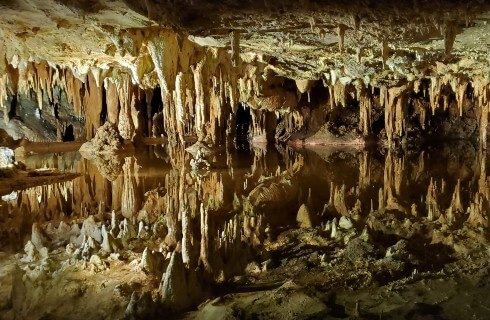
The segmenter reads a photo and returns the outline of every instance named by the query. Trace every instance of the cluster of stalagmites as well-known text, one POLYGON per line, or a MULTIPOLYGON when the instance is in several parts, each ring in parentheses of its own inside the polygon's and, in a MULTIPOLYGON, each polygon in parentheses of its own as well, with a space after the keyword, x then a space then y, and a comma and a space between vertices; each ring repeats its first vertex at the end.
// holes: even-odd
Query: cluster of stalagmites
POLYGON ((451 112, 461 117, 474 107, 474 119, 478 125, 480 141, 485 145, 490 99, 489 77, 479 76, 470 77, 448 65, 438 63, 420 77, 375 83, 368 79, 353 79, 344 71, 333 69, 313 79, 290 80, 280 75, 274 66, 267 64, 260 56, 239 55, 239 38, 234 38, 232 50, 202 47, 181 35, 167 31, 127 32, 122 36, 127 40, 119 50, 121 54, 132 53, 135 63, 118 67, 98 68, 64 67, 52 65, 45 62, 23 62, 12 58, 0 79, 0 105, 4 114, 4 120, 8 122, 13 106, 6 104, 10 96, 34 91, 38 98, 38 108, 42 110, 44 96, 51 104, 55 104, 52 91, 55 86, 63 89, 78 118, 84 118, 86 132, 78 139, 91 139, 106 120, 117 127, 123 139, 132 140, 136 137, 166 134, 170 141, 184 143, 189 136, 213 144, 223 142, 234 133, 237 107, 240 103, 249 106, 252 119, 251 136, 257 140, 271 140, 306 139, 321 130, 329 114, 342 113, 350 106, 355 106, 357 117, 357 128, 352 128, 361 138, 373 134, 373 124, 384 114, 385 136, 390 146, 396 138, 404 136, 409 129, 411 116, 418 117, 421 129, 426 129, 430 116, 438 112, 451 112), (156 109, 154 90, 159 85, 162 107, 156 109))
MULTIPOLYGON (((111 220, 108 224, 97 222, 92 215, 81 223, 68 224, 62 221, 56 228, 52 224, 42 227, 36 223, 33 224, 31 238, 25 246, 25 254, 21 261, 27 264, 37 262, 35 269, 26 266, 25 270, 30 280, 35 282, 41 277, 46 277, 49 270, 44 269, 50 258, 50 252, 64 245, 68 259, 64 265, 79 263, 96 272, 106 270, 112 261, 120 260, 124 252, 156 238, 164 238, 167 230, 155 223, 151 228, 141 220, 137 226, 129 218, 118 222, 114 211, 111 220)), ((162 302, 167 304, 170 309, 179 310, 194 305, 202 298, 202 293, 198 289, 200 284, 197 280, 197 274, 184 265, 182 256, 185 252, 178 250, 172 251, 165 247, 158 250, 151 250, 146 246, 140 258, 133 261, 131 266, 153 276, 161 277, 161 282, 159 290, 162 302)), ((131 312, 131 305, 131 301, 127 312, 131 312)))
POLYGON ((224 280, 231 275, 245 267, 247 260, 243 253, 243 237, 251 237, 258 222, 246 220, 243 222, 237 217, 225 222, 223 229, 215 232, 208 229, 209 218, 206 210, 201 204, 200 213, 201 228, 200 243, 191 227, 193 223, 188 213, 183 212, 179 226, 173 224, 172 217, 151 223, 125 218, 119 222, 113 210, 110 221, 97 221, 95 216, 90 216, 84 220, 69 223, 61 221, 57 227, 50 223, 43 226, 37 223, 32 224, 31 239, 27 242, 24 249, 25 253, 21 260, 21 266, 30 282, 36 283, 53 275, 57 272, 53 262, 54 256, 60 254, 60 248, 64 248, 64 257, 69 258, 61 264, 61 270, 71 265, 77 265, 92 272, 101 272, 109 269, 112 262, 123 261, 130 257, 136 257, 129 264, 134 270, 146 273, 149 277, 160 279, 158 288, 147 287, 141 292, 133 292, 126 311, 128 316, 145 316, 138 311, 138 305, 142 303, 142 297, 146 297, 146 291, 157 290, 160 301, 147 301, 153 308, 157 303, 166 310, 179 311, 197 305, 210 293, 203 285, 216 279, 224 280), (236 262, 226 265, 221 259, 229 255, 239 257, 236 262), (223 253, 215 257, 208 253, 211 249, 223 253))

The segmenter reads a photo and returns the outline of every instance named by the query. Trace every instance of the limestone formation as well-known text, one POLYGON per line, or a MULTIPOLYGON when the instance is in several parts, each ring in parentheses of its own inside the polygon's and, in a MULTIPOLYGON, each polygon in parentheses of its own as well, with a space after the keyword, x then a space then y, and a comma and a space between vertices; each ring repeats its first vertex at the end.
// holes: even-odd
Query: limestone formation
POLYGON ((162 302, 166 304, 171 310, 182 310, 191 306, 195 303, 196 299, 200 299, 202 295, 202 291, 197 281, 195 273, 187 269, 184 264, 180 253, 174 251, 171 256, 166 272, 163 275, 160 287, 160 293, 162 298, 162 302))
POLYGON ((207 319, 330 318, 487 318, 489 274, 490 185, 487 150, 490 103, 490 2, 481 0, 382 1, 272 0, 258 1, 220 0, 89 0, 0 1, 0 265, 0 319, 133 319, 174 318, 207 319), (62 180, 52 168, 70 171, 62 180))
POLYGON ((312 223, 309 211, 305 204, 302 204, 298 212, 296 219, 300 228, 310 228, 312 227, 312 223))
POLYGON ((15 164, 16 164, 14 156, 14 152, 12 149, 5 147, 0 147, 0 169, 10 169, 14 168, 15 164))
POLYGON ((102 241, 102 232, 99 225, 95 221, 94 216, 91 215, 91 216, 84 220, 82 225, 81 232, 81 236, 87 238, 85 239, 90 239, 94 240, 99 243, 103 242, 102 241))
POLYGON ((88 154, 113 154, 119 151, 123 148, 123 140, 116 126, 108 121, 98 129, 93 139, 83 144, 80 149, 80 152, 88 154))
MULTIPOLYGON (((477 138, 485 148, 488 112, 489 70, 486 43, 478 44, 477 38, 489 34, 483 16, 488 7, 478 2, 469 5, 458 2, 453 6, 447 6, 447 16, 427 18, 434 10, 427 5, 404 8, 407 19, 397 22, 403 32, 394 31, 391 19, 398 19, 399 10, 382 4, 372 11, 354 4, 347 8, 337 4, 322 4, 314 10, 306 6, 303 10, 314 30, 322 24, 324 38, 313 33, 305 35, 300 27, 290 27, 290 34, 265 32, 257 38, 250 32, 244 33, 238 30, 234 17, 241 15, 240 10, 225 14, 227 4, 214 8, 232 34, 205 38, 185 27, 178 33, 170 30, 165 23, 152 29, 145 26, 152 20, 127 7, 113 8, 120 24, 109 29, 101 17, 87 12, 96 26, 86 34, 95 40, 89 44, 75 36, 76 32, 66 37, 68 30, 77 31, 81 17, 71 17, 66 30, 34 25, 27 31, 13 31, 11 26, 0 25, 13 39, 4 52, 6 60, 2 65, 1 90, 0 99, 7 130, 28 132, 38 120, 49 122, 59 139, 87 139, 104 137, 112 141, 99 141, 110 148, 119 148, 115 130, 127 141, 162 134, 172 142, 181 144, 195 137, 200 142, 218 144, 226 140, 226 135, 233 133, 239 103, 249 108, 252 116, 252 135, 255 141, 270 141, 275 134, 277 141, 304 140, 316 135, 309 143, 339 143, 335 136, 344 137, 344 141, 370 138, 376 124, 384 116, 384 132, 381 137, 391 147, 399 142, 417 125, 407 119, 418 117, 422 131, 428 135, 432 133, 426 122, 437 114, 451 110, 451 122, 470 117, 478 128, 477 138), (30 123, 19 122, 15 115, 14 98, 27 96, 33 91, 38 119, 30 123), (279 50, 273 43, 285 41, 281 37, 299 42, 279 50), (71 106, 66 108, 76 120, 57 114, 64 103, 71 106), (51 42, 62 37, 68 47, 63 52, 51 42), (38 47, 42 42, 53 51, 33 52, 30 48, 38 47), (337 50, 324 43, 329 38, 336 38, 337 50), (360 51, 371 54, 354 57, 347 52, 360 51), (96 134, 101 126, 108 130, 105 134, 96 134), (24 40, 19 36, 37 30, 24 40), (466 55, 466 46, 471 46, 472 55, 466 55), (439 47, 435 35, 439 36, 443 44, 439 47), (473 22, 473 27, 461 27, 463 21, 468 25, 473 22), (26 57, 38 57, 35 62, 26 57), (54 120, 49 114, 55 112, 54 120)), ((51 21, 54 3, 48 1, 43 19, 51 21)), ((165 5, 148 1, 153 12, 169 10, 165 5)), ((267 15, 271 8, 264 10, 248 3, 255 15, 267 15)), ((6 5, 6 11, 15 15, 17 8, 6 5)), ((96 143, 91 147, 100 152, 108 152, 96 143)), ((464 132, 464 138, 473 137, 472 132, 464 132)))

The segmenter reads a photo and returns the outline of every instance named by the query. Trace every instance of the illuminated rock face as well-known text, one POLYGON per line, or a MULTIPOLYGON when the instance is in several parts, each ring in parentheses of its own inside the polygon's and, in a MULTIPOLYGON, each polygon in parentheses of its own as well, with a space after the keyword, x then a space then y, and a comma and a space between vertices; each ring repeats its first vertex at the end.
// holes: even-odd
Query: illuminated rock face
POLYGON ((73 1, 67 2, 50 1, 33 1, 28 4, 1 4, 0 31, 7 41, 1 50, 0 73, 0 109, 4 112, 2 126, 15 138, 64 141, 91 139, 98 128, 107 121, 115 124, 123 138, 128 140, 163 133, 172 141, 182 143, 190 136, 214 145, 233 138, 238 105, 247 106, 252 118, 250 136, 251 140, 320 144, 363 143, 367 138, 382 140, 390 147, 418 137, 473 138, 486 145, 489 101, 489 63, 488 52, 490 27, 486 22, 490 11, 488 3, 477 1, 419 3, 403 0, 395 6, 378 2, 370 7, 356 2, 341 4, 306 1, 300 8, 291 1, 251 3, 181 1, 178 5, 159 1, 146 1, 144 6, 135 1, 92 1, 90 6, 73 1))
MULTIPOLYGON (((228 314, 233 318, 285 318, 305 313, 319 319, 344 308, 345 318, 386 316, 386 307, 411 300, 418 305, 412 309, 389 308, 397 317, 414 317, 420 312, 467 312, 449 305, 452 298, 478 302, 487 288, 490 191, 486 146, 490 91, 490 4, 482 0, 384 1, 272 0, 260 1, 226 0, 89 0, 0 1, 0 145, 8 147, 4 163, 10 166, 12 150, 20 144, 25 156, 34 144, 19 139, 47 142, 77 140, 80 144, 50 144, 66 146, 81 145, 81 153, 25 157, 27 169, 54 167, 81 173, 52 183, 13 192, 0 192, 0 244, 13 252, 2 254, 0 276, 0 312, 9 318, 52 317, 127 319, 164 318, 200 307, 196 319, 228 314), (425 142, 456 140, 452 148, 436 144, 416 152, 425 142), (386 148, 344 148, 345 144, 358 146, 374 142, 386 148), (464 275, 480 288, 457 281, 464 275), (427 301, 440 301, 429 309, 427 301), (225 293, 226 299, 211 299, 225 293)), ((460 316, 436 314, 440 318, 465 318, 460 316)))

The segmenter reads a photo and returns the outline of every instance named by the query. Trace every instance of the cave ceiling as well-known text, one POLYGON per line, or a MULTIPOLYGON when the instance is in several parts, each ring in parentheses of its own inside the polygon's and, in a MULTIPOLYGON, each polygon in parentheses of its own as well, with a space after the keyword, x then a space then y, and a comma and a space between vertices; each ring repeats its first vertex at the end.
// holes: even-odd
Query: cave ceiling
POLYGON ((71 68, 76 73, 84 74, 91 67, 103 68, 118 67, 130 69, 142 55, 141 47, 135 44, 161 29, 172 29, 202 46, 231 48, 232 34, 239 38, 240 52, 243 57, 259 60, 271 65, 277 73, 296 79, 319 79, 332 70, 340 70, 342 76, 352 79, 361 78, 370 81, 396 82, 403 78, 415 78, 434 74, 449 73, 459 75, 488 77, 490 61, 490 3, 486 1, 247 1, 174 1, 152 0, 141 1, 103 0, 82 1, 62 0, 17 0, 13 1, 0 1, 0 36, 3 40, 0 54, 5 56, 5 62, 0 67, 4 71, 8 64, 15 66, 30 61, 46 60, 50 63, 71 68))

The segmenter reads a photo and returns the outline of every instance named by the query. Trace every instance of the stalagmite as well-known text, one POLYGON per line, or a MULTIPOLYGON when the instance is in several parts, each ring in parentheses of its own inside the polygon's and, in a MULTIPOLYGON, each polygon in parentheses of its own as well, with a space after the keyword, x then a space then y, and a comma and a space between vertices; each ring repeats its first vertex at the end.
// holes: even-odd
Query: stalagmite
POLYGON ((145 247, 142 254, 141 260, 139 265, 142 270, 147 273, 152 274, 159 276, 162 274, 164 266, 165 259, 164 255, 160 252, 152 251, 145 247))
POLYGON ((111 218, 110 233, 113 237, 117 237, 120 231, 119 224, 117 220, 116 214, 114 210, 111 213, 111 218))
POLYGON ((145 240, 149 237, 149 232, 148 234, 147 228, 142 220, 141 222, 140 220, 138 227, 138 229, 137 238, 145 240))
POLYGON ((446 218, 447 220, 450 224, 454 222, 456 218, 454 214, 459 214, 463 212, 463 205, 461 199, 461 192, 460 181, 458 178, 458 181, 456 185, 453 193, 451 202, 450 206, 446 211, 446 218))
POLYGON ((382 188, 379 188, 378 193, 378 211, 383 212, 384 212, 386 203, 385 202, 384 193, 382 188))
POLYGON ((338 213, 342 215, 346 215, 348 214, 348 210, 347 205, 345 200, 346 186, 344 183, 340 188, 336 187, 334 188, 333 199, 333 206, 338 213))
POLYGON ((432 178, 431 177, 430 183, 428 187, 427 196, 426 196, 428 220, 432 221, 436 219, 438 219, 441 214, 437 198, 437 192, 436 185, 432 178))
POLYGON ((32 226, 31 240, 30 240, 37 250, 39 250, 47 244, 47 240, 43 233, 42 229, 40 227, 37 223, 33 223, 32 226))
POLYGON ((81 230, 81 235, 94 240, 101 244, 102 241, 102 235, 100 227, 99 227, 95 221, 93 216, 91 216, 84 220, 81 230))
POLYGON ((210 240, 209 238, 210 234, 209 227, 209 218, 207 210, 205 210, 204 206, 201 202, 200 211, 201 240, 200 242, 201 246, 200 247, 200 256, 199 260, 203 263, 205 270, 210 273, 212 272, 212 268, 209 260, 210 246, 210 240))
POLYGON ((201 298, 201 289, 194 272, 189 273, 184 264, 180 253, 174 251, 171 256, 166 272, 163 275, 159 289, 163 303, 167 305, 171 310, 180 311, 193 305, 196 301, 196 300, 201 298))
POLYGON ((348 230, 352 228, 353 228, 353 224, 350 218, 343 216, 339 219, 339 226, 341 229, 348 230))
POLYGON ((137 237, 137 232, 134 227, 133 223, 127 218, 125 218, 122 223, 122 227, 120 228, 121 230, 118 236, 118 238, 128 241, 127 240, 133 239, 137 237))
POLYGON ((334 218, 331 224, 331 231, 330 236, 333 240, 334 239, 337 237, 337 218, 334 218))
POLYGON ((296 219, 300 228, 310 228, 312 227, 312 223, 309 211, 305 204, 302 204, 298 211, 296 219))
POLYGON ((108 232, 105 225, 104 226, 103 224, 101 233, 102 235, 102 240, 101 249, 107 253, 109 254, 110 253, 118 251, 119 247, 116 240, 113 236, 113 235, 108 232))
POLYGON ((481 289, 458 280, 468 278, 472 284, 487 284, 490 181, 486 151, 490 94, 487 36, 490 5, 483 0, 423 1, 275 1, 186 1, 31 0, 27 1, 1 1, 0 92, 0 141, 14 145, 0 151, 1 182, 0 217, 1 260, 0 313, 9 319, 66 318, 126 318, 130 319, 177 318, 325 318, 335 313, 331 292, 346 286, 336 301, 344 318, 380 318, 387 313, 404 318, 441 313, 416 302, 432 302, 440 278, 450 284, 437 308, 478 318, 481 307, 469 312, 464 302, 478 300, 481 289), (80 178, 58 183, 62 171, 80 173, 80 178), (400 288, 405 298, 417 295, 413 305, 400 308, 400 288), (447 308, 464 290, 463 308, 447 308), (79 145, 84 159, 65 151, 79 145), (14 152, 27 163, 17 167, 12 156, 14 152), (23 179, 43 183, 30 189, 23 179), (369 301, 357 303, 368 291, 369 301), (14 274, 11 282, 8 274, 16 263, 14 274))

